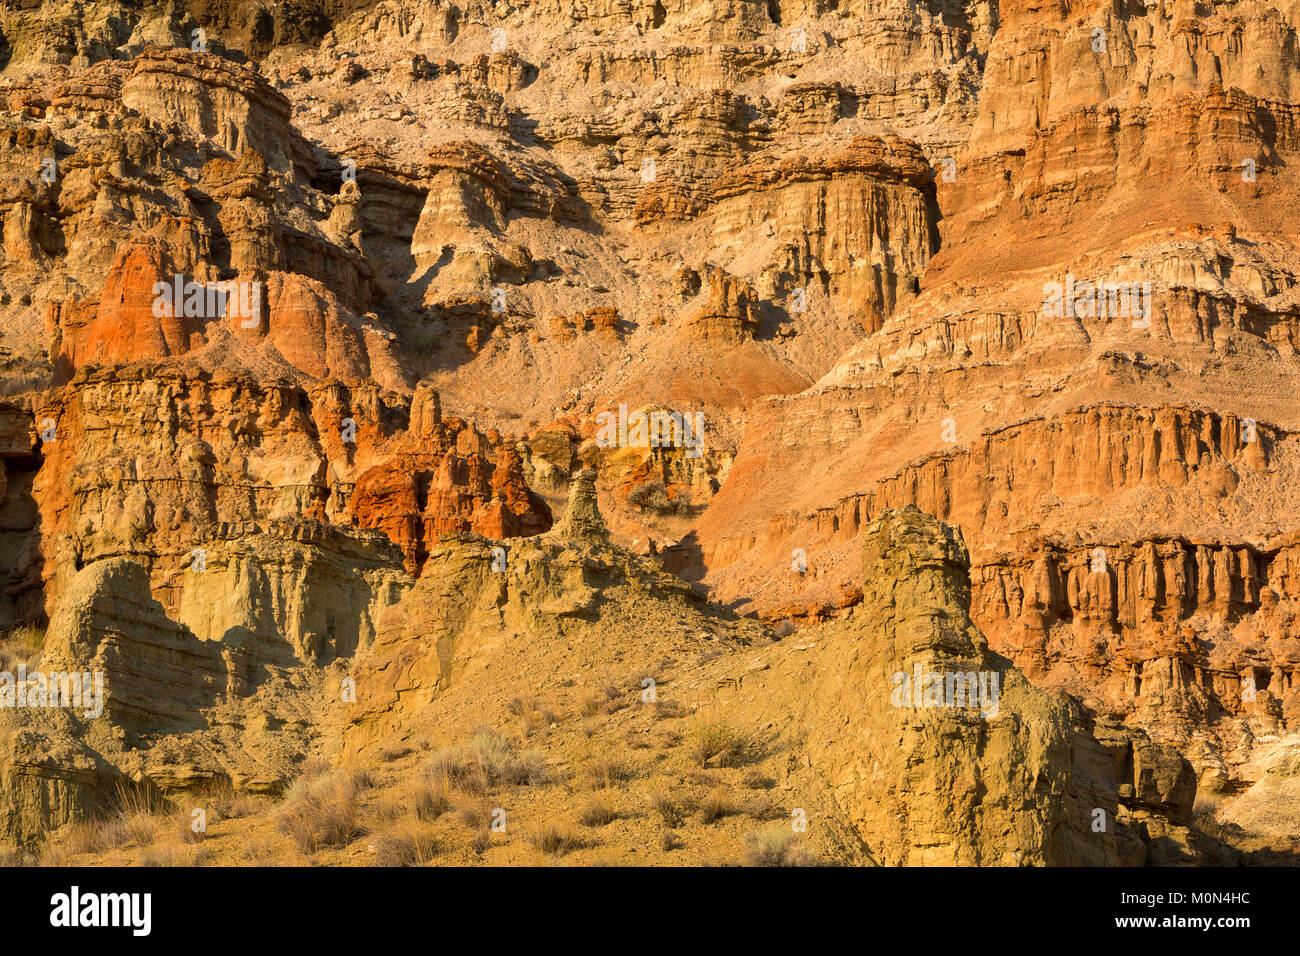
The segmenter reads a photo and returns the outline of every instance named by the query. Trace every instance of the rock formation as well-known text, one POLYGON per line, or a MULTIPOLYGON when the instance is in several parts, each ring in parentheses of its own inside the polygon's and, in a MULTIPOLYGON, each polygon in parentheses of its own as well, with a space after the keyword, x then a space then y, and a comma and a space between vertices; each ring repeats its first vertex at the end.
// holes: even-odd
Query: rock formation
MULTIPOLYGON (((373 761, 399 743, 427 751, 433 729, 515 714, 508 702, 560 683, 554 762, 568 767, 615 696, 588 706, 578 688, 619 668, 669 683, 692 719, 737 718, 790 749, 780 793, 824 822, 811 840, 835 862, 962 865, 1294 862, 1295 721, 1300 713, 1300 297, 1295 243, 1300 137, 1296 10, 1284 4, 887 2, 446 3, 216 4, 44 0, 0 9, 0 657, 105 676, 105 716, 83 723, 61 709, 0 709, 0 796, 6 841, 27 850, 97 812, 123 779, 181 795, 218 780, 262 795, 282 791, 309 755, 373 761), (892 705, 894 675, 924 682, 926 667, 998 680, 998 712, 892 705), (650 441, 627 425, 638 416, 674 426, 650 441)), ((693 786, 672 744, 668 788, 693 786)), ((618 731, 650 734, 621 707, 618 731)))

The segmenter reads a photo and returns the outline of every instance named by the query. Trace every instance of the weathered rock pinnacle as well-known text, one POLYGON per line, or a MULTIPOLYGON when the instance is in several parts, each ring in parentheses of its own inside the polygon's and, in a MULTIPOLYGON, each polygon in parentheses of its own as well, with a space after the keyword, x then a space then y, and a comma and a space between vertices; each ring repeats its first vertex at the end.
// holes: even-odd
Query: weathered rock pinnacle
POLYGON ((607 529, 598 507, 595 483, 595 472, 589 469, 582 469, 570 484, 568 504, 566 512, 554 531, 557 536, 582 539, 604 539, 608 537, 607 529))

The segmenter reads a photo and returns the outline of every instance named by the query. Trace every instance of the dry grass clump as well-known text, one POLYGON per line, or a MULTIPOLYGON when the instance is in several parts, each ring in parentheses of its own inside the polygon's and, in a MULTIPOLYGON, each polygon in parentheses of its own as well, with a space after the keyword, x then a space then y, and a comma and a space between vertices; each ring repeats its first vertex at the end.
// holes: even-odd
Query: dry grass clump
POLYGON ((530 830, 528 834, 528 842, 540 851, 549 855, 560 855, 591 845, 587 840, 556 821, 548 821, 530 830))
POLYGON ((173 832, 180 842, 186 844, 195 844, 200 843, 205 839, 208 826, 216 822, 215 816, 209 815, 205 808, 195 808, 202 810, 202 814, 197 814, 192 810, 180 810, 173 817, 173 832))
POLYGON ((579 822, 583 825, 589 827, 605 826, 617 818, 617 813, 612 799, 606 795, 592 795, 585 804, 579 813, 579 822))
POLYGON ((253 865, 264 866, 284 865, 286 861, 282 857, 277 851, 276 842, 264 834, 258 834, 246 838, 240 843, 239 852, 241 859, 253 865))
POLYGON ((706 767, 709 761, 716 759, 717 765, 725 767, 738 765, 757 756, 758 747, 757 742, 751 734, 736 728, 724 721, 703 721, 692 729, 689 738, 690 754, 702 767, 706 767))
POLYGON ((683 822, 683 811, 668 793, 659 792, 651 796, 651 809, 660 819, 667 828, 675 828, 683 822))
POLYGON ((206 865, 210 860, 210 854, 203 848, 187 846, 181 843, 169 842, 149 846, 140 854, 139 865, 143 867, 156 867, 169 868, 206 865))
POLYGON ((775 802, 769 794, 761 793, 752 796, 744 802, 743 809, 744 813, 757 820, 774 820, 786 816, 784 809, 775 802))
POLYGON ((482 730, 474 735, 467 746, 443 748, 432 757, 424 773, 431 785, 474 795, 483 795, 496 786, 538 785, 548 781, 544 755, 539 751, 530 749, 516 752, 508 740, 494 731, 482 730))
POLYGON ((157 789, 147 784, 119 781, 110 796, 107 810, 101 815, 73 823, 48 840, 42 853, 42 865, 60 865, 72 857, 98 854, 129 846, 150 847, 165 835, 174 836, 180 834, 175 825, 176 811, 157 789))
POLYGON ((409 808, 418 820, 432 820, 447 812, 452 807, 452 793, 446 778, 436 773, 433 768, 426 766, 421 773, 415 775, 408 780, 401 792, 401 804, 409 808))
POLYGON ((0 639, 0 671, 15 672, 21 664, 29 671, 39 668, 42 656, 46 633, 44 629, 31 624, 26 624, 11 630, 0 639))
POLYGON ((701 799, 698 808, 702 822, 711 823, 726 816, 736 813, 737 809, 729 789, 723 786, 718 786, 711 790, 701 799))
POLYGON ((94 819, 75 822, 58 834, 56 839, 46 846, 52 855, 56 852, 53 843, 57 842, 57 850, 64 854, 76 856, 91 854, 98 854, 107 850, 125 845, 127 841, 125 830, 119 818, 115 817, 107 819, 94 819))
POLYGON ((236 790, 228 779, 221 779, 212 781, 199 790, 192 801, 194 806, 206 810, 208 826, 216 822, 244 817, 258 813, 267 808, 269 801, 266 797, 236 790))
POLYGON ((487 828, 493 819, 496 808, 487 796, 464 795, 456 803, 455 809, 457 817, 469 828, 478 830, 487 828))
POLYGON ((633 767, 621 757, 614 754, 605 753, 594 757, 585 767, 585 781, 592 789, 608 789, 633 778, 635 774, 633 767))
POLYGON ((97 815, 72 823, 49 835, 33 860, 40 866, 76 866, 80 857, 98 855, 129 847, 150 848, 164 838, 174 839, 180 836, 175 808, 158 791, 146 782, 141 784, 119 780, 109 797, 106 807, 97 815))
POLYGON ((380 759, 385 762, 392 762, 407 756, 415 752, 415 747, 407 743, 389 744, 382 748, 379 753, 380 759))
POLYGON ((599 706, 600 712, 608 714, 613 713, 628 706, 626 698, 627 690, 623 683, 611 677, 607 676, 602 682, 598 690, 602 700, 599 706))
POLYGON ((397 822, 375 836, 375 865, 385 867, 408 867, 429 865, 441 850, 433 829, 425 822, 412 816, 397 822))
POLYGON ((103 836, 107 846, 121 846, 129 843, 142 847, 150 846, 158 841, 173 815, 175 809, 159 790, 146 783, 131 783, 119 781, 110 799, 111 813, 105 823, 103 836))
POLYGON ((815 859, 811 853, 797 845, 797 836, 792 830, 778 826, 754 832, 747 837, 743 861, 744 866, 815 866, 815 859))
POLYGON ((368 774, 351 768, 302 776, 291 786, 278 812, 278 826, 304 854, 311 854, 326 846, 345 846, 362 833, 359 821, 359 801, 361 793, 371 785, 368 774))
POLYGON ((516 696, 509 701, 507 708, 512 715, 519 718, 522 733, 526 737, 537 731, 547 729, 559 722, 559 716, 550 705, 538 702, 536 698, 516 696))

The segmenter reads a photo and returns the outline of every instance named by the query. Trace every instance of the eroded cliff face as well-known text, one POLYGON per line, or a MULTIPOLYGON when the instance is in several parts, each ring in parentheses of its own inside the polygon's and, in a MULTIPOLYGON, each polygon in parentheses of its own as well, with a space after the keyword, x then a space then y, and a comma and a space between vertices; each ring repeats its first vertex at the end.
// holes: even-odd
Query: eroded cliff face
POLYGON ((1294 836, 1263 808, 1290 785, 1300 693, 1296 252, 1296 12, 1283 5, 660 0, 642 3, 43 3, 0 10, 0 628, 47 624, 46 660, 111 675, 107 729, 84 731, 53 714, 17 715, 5 773, 18 843, 91 812, 105 787, 124 774, 176 791, 217 776, 274 792, 309 751, 360 759, 505 692, 484 669, 587 672, 657 650, 667 628, 675 654, 718 627, 741 645, 786 636, 749 682, 773 681, 781 715, 743 706, 746 719, 813 728, 796 746, 838 828, 833 853, 892 864, 1134 863, 1225 860, 1233 853, 1197 830, 1191 809, 1215 811, 1243 852, 1292 855, 1294 836), (856 692, 919 662, 996 675, 1007 696, 1001 718, 861 705, 856 692), (793 640, 826 656, 833 680, 803 675, 793 640), (701 596, 767 621, 733 622, 701 596), (897 741, 878 756, 862 738, 897 741))

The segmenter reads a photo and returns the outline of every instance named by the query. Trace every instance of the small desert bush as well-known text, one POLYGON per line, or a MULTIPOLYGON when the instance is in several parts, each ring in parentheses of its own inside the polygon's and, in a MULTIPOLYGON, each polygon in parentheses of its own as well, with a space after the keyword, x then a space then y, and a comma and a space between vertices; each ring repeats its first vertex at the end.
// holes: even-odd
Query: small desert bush
POLYGON ((440 816, 451 808, 451 792, 445 779, 429 773, 426 767, 426 772, 415 776, 406 785, 402 793, 402 802, 421 820, 431 820, 440 816))
POLYGON ((601 683, 598 696, 600 700, 598 707, 599 712, 607 714, 613 713, 629 705, 626 699, 627 692, 622 684, 612 677, 607 677, 601 683))
POLYGON ((59 833, 50 841, 57 844, 59 849, 65 853, 77 856, 89 854, 97 854, 126 845, 129 840, 124 820, 119 816, 78 821, 59 833))
POLYGON ((435 753, 426 764, 422 775, 428 782, 431 788, 439 788, 449 791, 458 791, 463 793, 480 794, 486 791, 488 784, 487 775, 464 747, 444 747, 435 753))
POLYGON ((520 720, 522 733, 526 737, 539 730, 546 729, 558 722, 558 716, 554 709, 546 704, 540 703, 533 697, 517 697, 508 702, 508 711, 520 720))
POLYGON ((689 493, 676 493, 667 489, 661 481, 650 481, 633 488, 627 495, 628 502, 642 511, 648 509, 661 515, 670 515, 683 516, 691 514, 692 506, 689 493))
POLYGON ((785 816, 785 811, 767 793, 759 793, 745 801, 743 809, 746 814, 757 820, 774 820, 785 816))
POLYGON ((255 814, 267 808, 268 801, 265 797, 236 790, 228 779, 223 778, 211 782, 200 789, 190 801, 194 807, 203 808, 206 812, 208 825, 224 820, 230 820, 255 814))
POLYGON ((106 846, 114 847, 132 844, 143 847, 154 844, 168 827, 175 809, 161 793, 146 782, 140 783, 119 781, 110 798, 110 811, 107 818, 102 824, 104 828, 100 837, 106 846))
POLYGON ((304 760, 299 770, 299 779, 308 779, 326 774, 331 771, 332 767, 329 761, 322 757, 310 757, 304 760))
POLYGON ((455 808, 456 814, 463 824, 472 829, 485 829, 492 821, 495 808, 492 801, 486 796, 467 796, 461 798, 456 804, 455 808))
POLYGON ((385 762, 392 762, 415 752, 415 748, 408 744, 400 743, 386 746, 381 749, 379 753, 380 759, 385 762))
POLYGON ((203 865, 209 858, 206 852, 200 849, 188 847, 181 843, 169 842, 147 846, 138 859, 141 867, 152 867, 171 868, 203 865))
POLYGON ((724 721, 704 721, 693 728, 689 738, 691 756, 703 767, 707 767, 709 761, 716 759, 718 766, 735 766, 751 758, 757 749, 756 744, 751 735, 732 726, 724 721))
POLYGON ((266 835, 263 834, 247 838, 240 844, 239 852, 241 859, 253 865, 264 866, 275 865, 278 858, 275 842, 266 835))
POLYGON ((763 829, 750 834, 747 839, 743 861, 746 866, 813 866, 814 860, 811 854, 797 845, 797 835, 791 830, 780 826, 763 829))
POLYGON ((476 733, 466 747, 444 748, 435 754, 426 768, 425 775, 433 783, 441 782, 449 789, 479 795, 498 785, 538 785, 548 780, 544 755, 539 751, 531 749, 516 752, 508 740, 494 731, 484 730, 476 733))
POLYGON ((193 811, 185 810, 180 810, 173 816, 171 829, 176 838, 183 844, 195 844, 200 843, 205 839, 207 827, 216 822, 216 817, 209 814, 204 809, 204 816, 198 819, 194 816, 193 811), (201 821, 202 825, 197 830, 195 825, 201 821))

